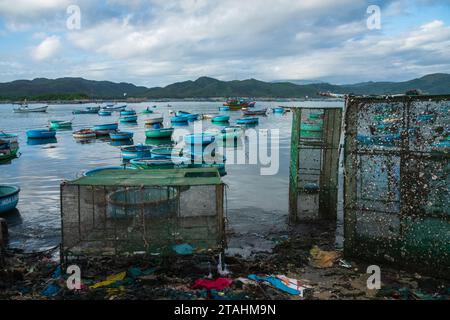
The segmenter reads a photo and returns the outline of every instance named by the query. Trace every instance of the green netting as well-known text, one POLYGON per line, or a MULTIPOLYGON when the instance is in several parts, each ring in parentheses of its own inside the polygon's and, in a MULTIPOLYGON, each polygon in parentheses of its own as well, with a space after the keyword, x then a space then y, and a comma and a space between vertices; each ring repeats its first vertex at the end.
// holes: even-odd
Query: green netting
POLYGON ((104 186, 187 186, 210 185, 217 185, 222 183, 219 172, 216 168, 191 168, 193 169, 145 170, 107 170, 101 171, 91 176, 83 177, 67 183, 77 185, 104 186))

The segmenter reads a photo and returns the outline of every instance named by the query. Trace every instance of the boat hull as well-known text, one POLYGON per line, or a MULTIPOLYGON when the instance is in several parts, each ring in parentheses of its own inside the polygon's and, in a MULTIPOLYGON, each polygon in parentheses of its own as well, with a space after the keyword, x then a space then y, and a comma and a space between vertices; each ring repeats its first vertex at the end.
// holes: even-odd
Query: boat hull
POLYGON ((11 186, 0 186, 0 214, 3 213, 10 211, 16 208, 17 205, 19 200, 19 195, 20 189, 19 187, 11 186))
POLYGON ((137 116, 124 116, 120 118, 120 122, 124 123, 131 122, 136 122, 138 118, 137 116))
POLYGON ((27 138, 32 139, 47 139, 54 138, 56 135, 56 131, 52 130, 43 129, 41 130, 29 130, 26 132, 27 138))
POLYGON ((48 105, 44 107, 34 108, 21 108, 13 109, 13 112, 16 113, 34 113, 43 112, 41 113, 47 112, 48 105))
POLYGON ((172 128, 167 128, 165 129, 157 129, 147 130, 145 133, 146 137, 149 138, 170 138, 172 135, 174 131, 174 129, 172 128))
POLYGON ((213 118, 210 120, 213 122, 228 122, 230 120, 230 116, 217 116, 213 118))
POLYGON ((130 160, 138 158, 146 158, 151 157, 151 152, 152 148, 149 146, 139 145, 135 145, 137 146, 132 146, 122 147, 121 151, 123 160, 130 160))
POLYGON ((130 140, 132 139, 134 134, 131 132, 116 132, 114 133, 110 133, 109 135, 111 139, 112 140, 116 141, 123 140, 130 140))
POLYGON ((161 117, 157 117, 159 118, 154 118, 146 119, 145 122, 146 125, 150 125, 159 123, 163 123, 164 119, 161 117))
POLYGON ((257 124, 259 123, 259 119, 257 118, 240 118, 242 119, 237 119, 236 122, 238 124, 257 124))
POLYGON ((109 124, 95 125, 94 127, 94 131, 109 130, 117 130, 118 128, 118 124, 116 123, 112 123, 114 124, 109 124))

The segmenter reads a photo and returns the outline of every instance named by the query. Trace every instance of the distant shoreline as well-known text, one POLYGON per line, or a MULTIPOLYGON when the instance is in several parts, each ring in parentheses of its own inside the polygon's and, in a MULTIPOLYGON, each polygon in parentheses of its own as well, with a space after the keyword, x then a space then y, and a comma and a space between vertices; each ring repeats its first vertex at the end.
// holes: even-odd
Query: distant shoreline
MULTIPOLYGON (((26 104, 45 104, 52 105, 75 104, 95 104, 118 103, 143 103, 147 102, 150 103, 173 102, 224 102, 227 98, 201 98, 193 99, 195 98, 177 99, 136 99, 130 98, 128 99, 111 99, 98 99, 76 100, 45 101, 27 101, 26 104)), ((307 98, 309 99, 301 98, 259 98, 253 99, 257 101, 272 102, 279 102, 302 101, 343 101, 343 99, 335 98, 319 97, 321 98, 307 98)), ((25 101, 0 100, 0 104, 23 104, 25 101)))

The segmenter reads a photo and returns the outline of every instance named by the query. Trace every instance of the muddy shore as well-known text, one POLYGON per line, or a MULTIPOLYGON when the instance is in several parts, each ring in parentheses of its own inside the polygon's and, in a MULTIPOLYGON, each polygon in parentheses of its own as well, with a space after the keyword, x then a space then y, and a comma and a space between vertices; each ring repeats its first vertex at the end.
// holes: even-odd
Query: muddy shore
POLYGON ((334 249, 335 228, 331 223, 314 223, 302 223, 289 231, 288 235, 277 240, 272 253, 259 253, 246 258, 237 256, 227 257, 225 261, 227 268, 231 273, 227 277, 234 281, 222 290, 193 288, 195 281, 211 275, 213 280, 221 276, 217 274, 218 256, 209 252, 197 252, 191 255, 149 256, 136 256, 124 258, 95 258, 77 262, 82 271, 82 289, 74 291, 67 289, 65 272, 59 268, 59 263, 53 259, 55 251, 31 254, 9 251, 5 251, 0 272, 0 299, 17 299, 21 300, 38 299, 93 299, 97 300, 112 299, 181 299, 185 300, 200 299, 230 300, 261 299, 267 300, 331 299, 450 299, 450 285, 449 281, 381 265, 381 290, 370 290, 366 287, 369 274, 365 273, 368 264, 360 261, 342 260, 339 252, 334 249), (265 282, 247 281, 250 274, 265 275, 283 275, 300 281, 301 285, 308 288, 303 297, 286 293, 265 282), (327 252, 336 253, 336 257, 331 266, 320 268, 311 261, 311 251, 315 246, 327 252), (121 273, 125 276, 122 280, 93 289, 92 287, 113 275, 121 273))

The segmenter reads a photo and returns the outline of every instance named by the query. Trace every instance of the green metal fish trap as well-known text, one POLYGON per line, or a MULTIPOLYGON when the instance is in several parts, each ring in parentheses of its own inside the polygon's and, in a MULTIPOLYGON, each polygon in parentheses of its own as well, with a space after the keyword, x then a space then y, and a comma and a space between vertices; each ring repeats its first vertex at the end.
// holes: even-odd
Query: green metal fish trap
POLYGON ((61 208, 62 236, 61 255, 64 262, 73 258, 95 256, 108 256, 142 254, 172 254, 174 245, 186 243, 197 249, 221 250, 225 244, 224 209, 224 187, 217 169, 213 168, 196 169, 146 170, 105 170, 91 176, 85 176, 73 181, 66 181, 61 184, 61 208))
POLYGON ((341 132, 342 108, 292 108, 293 116, 291 140, 290 178, 289 197, 290 222, 294 223, 300 220, 317 219, 324 219, 331 220, 336 219, 337 208, 338 175, 339 151, 341 132))

